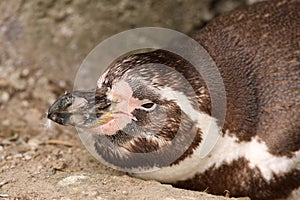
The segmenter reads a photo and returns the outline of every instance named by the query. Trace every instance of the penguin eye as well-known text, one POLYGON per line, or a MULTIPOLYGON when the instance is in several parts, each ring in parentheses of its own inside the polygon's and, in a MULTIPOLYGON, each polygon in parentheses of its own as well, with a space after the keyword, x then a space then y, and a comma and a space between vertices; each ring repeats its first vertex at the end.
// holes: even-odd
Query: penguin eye
POLYGON ((142 109, 148 111, 154 110, 154 109, 156 106, 156 104, 152 102, 147 102, 149 103, 145 103, 141 105, 142 109))

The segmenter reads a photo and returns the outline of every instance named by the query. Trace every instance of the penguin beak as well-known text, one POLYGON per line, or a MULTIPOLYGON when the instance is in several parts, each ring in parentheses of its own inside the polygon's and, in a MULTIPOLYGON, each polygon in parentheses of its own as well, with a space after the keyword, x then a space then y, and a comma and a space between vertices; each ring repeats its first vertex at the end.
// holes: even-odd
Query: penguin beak
POLYGON ((69 125, 81 127, 92 127, 104 124, 112 119, 112 115, 110 111, 111 101, 107 99, 106 90, 102 89, 95 89, 88 91, 75 91, 71 93, 67 93, 60 97, 53 103, 49 109, 47 114, 47 118, 59 124, 64 125, 69 125))

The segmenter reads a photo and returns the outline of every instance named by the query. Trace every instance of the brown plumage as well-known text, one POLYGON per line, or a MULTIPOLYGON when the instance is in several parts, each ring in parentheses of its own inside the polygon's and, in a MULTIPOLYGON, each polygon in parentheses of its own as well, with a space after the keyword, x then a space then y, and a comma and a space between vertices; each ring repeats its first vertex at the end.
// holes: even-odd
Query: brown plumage
POLYGON ((266 142, 272 153, 278 155, 289 155, 291 152, 299 150, 300 146, 300 27, 300 0, 276 0, 274 1, 262 2, 248 7, 239 9, 213 20, 210 24, 194 35, 194 38, 207 50, 218 66, 223 78, 226 90, 227 98, 227 109, 231 111, 227 113, 225 129, 229 128, 231 133, 239 133, 238 136, 240 140, 248 140, 255 135, 259 135, 262 140, 266 142))

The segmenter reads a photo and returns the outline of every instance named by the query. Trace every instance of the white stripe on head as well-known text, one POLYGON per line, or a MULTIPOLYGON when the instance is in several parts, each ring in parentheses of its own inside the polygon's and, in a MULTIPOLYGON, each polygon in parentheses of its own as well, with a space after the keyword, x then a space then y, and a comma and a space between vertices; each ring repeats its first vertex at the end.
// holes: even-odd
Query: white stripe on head
POLYGON ((221 128, 217 125, 217 120, 209 115, 198 110, 195 110, 186 95, 179 91, 174 91, 172 88, 168 87, 162 87, 164 88, 159 88, 160 90, 160 95, 168 100, 172 100, 172 101, 176 102, 183 112, 187 114, 192 120, 196 122, 197 127, 201 129, 202 133, 201 138, 202 136, 202 141, 200 147, 201 150, 199 154, 200 158, 205 157, 211 150, 216 143, 218 138, 220 135, 221 128), (209 134, 209 139, 208 137, 209 134))

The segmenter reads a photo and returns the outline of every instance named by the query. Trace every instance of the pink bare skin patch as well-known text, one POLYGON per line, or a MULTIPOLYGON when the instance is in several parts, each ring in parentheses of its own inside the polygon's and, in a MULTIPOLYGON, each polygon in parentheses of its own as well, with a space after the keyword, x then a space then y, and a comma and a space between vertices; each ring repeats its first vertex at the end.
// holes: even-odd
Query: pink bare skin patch
MULTIPOLYGON (((131 88, 127 82, 123 80, 120 80, 113 85, 111 91, 108 92, 108 98, 113 102, 110 109, 109 114, 105 114, 103 115, 111 115, 111 119, 103 125, 97 125, 93 127, 87 128, 86 130, 93 134, 110 135, 115 134, 118 130, 122 130, 126 125, 132 122, 132 120, 136 120, 134 116, 130 113, 135 109, 140 107, 146 100, 140 100, 132 97, 133 92, 131 88)), ((101 121, 101 117, 99 120, 101 121)))
POLYGON ((102 125, 100 125, 86 129, 91 133, 93 134, 108 135, 114 135, 118 130, 122 130, 128 123, 132 123, 131 122, 134 118, 122 113, 118 113, 120 114, 114 114, 114 118, 102 125))

